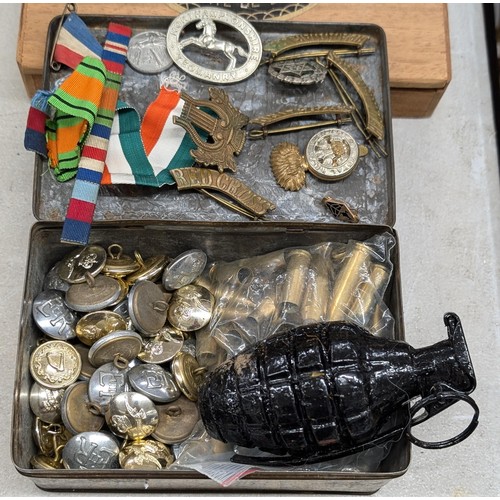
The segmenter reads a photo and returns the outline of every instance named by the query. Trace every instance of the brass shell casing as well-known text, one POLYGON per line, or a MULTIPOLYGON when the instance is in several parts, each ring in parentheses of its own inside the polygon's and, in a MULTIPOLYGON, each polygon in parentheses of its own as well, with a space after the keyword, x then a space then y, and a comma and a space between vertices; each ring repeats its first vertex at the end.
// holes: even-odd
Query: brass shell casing
POLYGON ((364 281, 363 274, 370 268, 371 260, 371 254, 368 246, 361 242, 356 242, 353 246, 350 256, 341 268, 335 282, 330 303, 328 307, 326 318, 327 321, 339 321, 347 319, 349 311, 348 306, 352 303, 353 294, 360 283, 364 281))
POLYGON ((301 306, 307 281, 309 269, 312 257, 308 251, 301 249, 294 249, 287 253, 287 259, 286 278, 281 296, 281 303, 295 304, 299 309, 301 306))
POLYGON ((311 265, 303 302, 301 310, 302 318, 304 323, 312 323, 324 320, 325 315, 330 295, 329 292, 329 278, 327 265, 324 259, 320 256, 315 256, 312 261, 311 265))
POLYGON ((391 277, 391 272, 387 267, 378 263, 371 265, 369 279, 360 284, 357 292, 353 298, 349 306, 351 320, 352 319, 365 326, 368 326, 374 313, 377 301, 382 299, 391 277))

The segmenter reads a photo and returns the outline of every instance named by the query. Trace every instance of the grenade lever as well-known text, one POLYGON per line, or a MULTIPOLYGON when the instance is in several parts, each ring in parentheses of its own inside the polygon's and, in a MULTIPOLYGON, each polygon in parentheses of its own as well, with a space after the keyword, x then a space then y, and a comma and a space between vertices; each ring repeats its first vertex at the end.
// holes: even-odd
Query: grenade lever
POLYGON ((476 403, 471 397, 466 394, 447 387, 446 385, 439 385, 432 394, 420 400, 410 408, 411 421, 407 433, 408 439, 414 444, 423 448, 434 449, 446 448, 457 444, 467 438, 476 428, 478 424, 479 409, 476 403), (411 433, 411 427, 419 424, 442 411, 460 400, 464 401, 470 405, 474 410, 474 414, 467 428, 457 435, 449 439, 441 441, 433 442, 424 441, 417 438, 411 433), (424 408, 424 413, 416 417, 414 416, 424 408))

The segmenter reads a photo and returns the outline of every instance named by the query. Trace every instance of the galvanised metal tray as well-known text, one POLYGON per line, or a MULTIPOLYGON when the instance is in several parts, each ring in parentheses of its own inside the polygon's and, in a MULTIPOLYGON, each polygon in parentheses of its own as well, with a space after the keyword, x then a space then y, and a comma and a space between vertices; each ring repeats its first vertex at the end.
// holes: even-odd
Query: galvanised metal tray
MULTIPOLYGON (((46 490, 153 492, 164 491, 169 493, 202 491, 220 494, 253 491, 269 493, 286 491, 305 492, 373 493, 389 481, 405 473, 410 461, 410 441, 405 437, 389 445, 384 459, 373 468, 339 470, 323 468, 319 471, 298 472, 281 468, 253 473, 224 488, 214 481, 197 472, 182 468, 158 471, 114 470, 43 470, 30 468, 30 460, 36 449, 32 436, 34 416, 30 408, 29 395, 32 382, 29 367, 30 354, 36 346, 40 335, 31 314, 33 300, 42 289, 44 277, 48 270, 68 252, 69 246, 60 242, 61 223, 39 222, 33 226, 30 239, 17 358, 17 367, 13 405, 11 452, 14 465, 22 475, 28 477, 39 487, 46 490)), ((333 225, 319 224, 313 228, 293 223, 283 224, 271 223, 264 225, 237 223, 198 223, 142 222, 134 222, 95 223, 90 243, 105 246, 118 242, 123 245, 125 253, 130 254, 137 248, 145 258, 157 254, 175 255, 193 248, 200 248, 206 252, 210 261, 223 259, 229 261, 263 254, 287 247, 312 245, 324 242, 347 243, 350 239, 365 240, 375 235, 389 231, 397 242, 391 252, 393 274, 384 299, 395 319, 395 339, 404 340, 404 331, 399 268, 399 247, 395 231, 387 226, 365 225, 333 225)))
MULTIPOLYGON (((395 201, 394 166, 386 41, 384 31, 376 25, 317 23, 269 22, 252 22, 259 33, 263 43, 289 35, 333 32, 366 34, 371 38, 367 45, 375 51, 370 55, 345 58, 360 74, 373 93, 383 116, 385 131, 383 145, 389 156, 378 157, 372 152, 364 157, 351 175, 337 182, 325 182, 307 173, 306 186, 297 192, 286 191, 277 185, 271 170, 269 158, 272 148, 280 142, 287 141, 298 146, 303 154, 309 140, 319 129, 268 136, 265 140, 247 140, 240 155, 236 157, 237 171, 232 175, 275 204, 277 208, 266 215, 267 222, 339 223, 320 201, 326 195, 342 199, 358 211, 361 223, 393 226, 395 222, 395 201)), ((119 185, 108 187, 101 187, 94 220, 159 220, 178 221, 251 222, 245 217, 226 208, 203 194, 193 191, 178 191, 174 185, 158 188, 119 185)), ((332 81, 328 76, 322 84, 303 86, 287 84, 272 78, 267 71, 267 65, 262 65, 254 74, 244 81, 223 86, 233 104, 250 118, 290 108, 342 104, 341 99, 332 81)), ((174 66, 158 75, 146 75, 136 72, 127 63, 119 98, 136 108, 142 118, 147 106, 154 100, 165 77, 175 80, 193 98, 207 98, 210 84, 196 80, 174 66)), ((62 183, 55 180, 46 162, 38 155, 35 162, 33 211, 38 220, 59 221, 64 220, 74 181, 62 183)), ((103 41, 109 21, 114 21, 131 26, 134 34, 150 30, 166 33, 172 18, 152 17, 117 17, 80 16, 99 40, 103 41)), ((53 71, 49 65, 50 52, 59 21, 57 17, 49 27, 43 88, 52 89, 56 82, 68 75, 68 70, 53 71)), ((353 135, 358 143, 364 143, 363 137, 353 123, 343 124, 342 129, 353 135)), ((352 91, 353 100, 360 106, 360 98, 352 91)))

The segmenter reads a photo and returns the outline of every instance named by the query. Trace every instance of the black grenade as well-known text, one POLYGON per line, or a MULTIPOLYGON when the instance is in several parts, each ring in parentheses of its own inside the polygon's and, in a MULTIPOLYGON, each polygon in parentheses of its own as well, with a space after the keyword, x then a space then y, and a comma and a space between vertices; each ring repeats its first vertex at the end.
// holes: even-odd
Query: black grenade
POLYGON ((477 426, 479 410, 468 394, 475 390, 476 380, 459 318, 453 312, 444 316, 449 338, 429 347, 416 349, 404 342, 375 337, 359 326, 343 322, 321 323, 299 327, 269 338, 244 351, 222 364, 207 377, 200 389, 199 406, 202 419, 208 434, 219 440, 250 448, 256 447, 274 455, 262 457, 235 455, 233 461, 252 464, 273 465, 294 465, 323 461, 357 452, 399 438, 406 433, 412 442, 423 447, 439 448, 453 445, 469 436, 477 426), (460 400, 468 402, 474 409, 474 416, 468 427, 455 438, 435 443, 421 442, 410 433, 411 428, 460 400), (409 402, 418 396, 422 398, 411 407, 409 402))

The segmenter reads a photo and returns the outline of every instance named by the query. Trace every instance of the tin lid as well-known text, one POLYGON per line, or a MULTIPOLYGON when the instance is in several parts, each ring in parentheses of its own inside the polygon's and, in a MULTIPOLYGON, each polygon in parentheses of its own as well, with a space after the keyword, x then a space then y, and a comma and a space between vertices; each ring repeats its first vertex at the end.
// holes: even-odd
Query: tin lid
MULTIPOLYGON (((329 205, 324 200, 339 200, 347 205, 345 212, 357 214, 360 223, 393 226, 395 222, 394 160, 389 87, 388 60, 385 34, 379 26, 364 24, 293 23, 284 21, 279 23, 252 22, 261 37, 264 48, 263 58, 267 58, 266 43, 292 35, 305 36, 321 33, 361 34, 367 36, 365 47, 373 51, 369 55, 338 57, 361 77, 378 107, 383 125, 384 138, 380 142, 388 156, 377 153, 369 145, 354 121, 340 125, 340 129, 350 134, 362 153, 364 146, 368 146, 368 155, 361 155, 351 173, 345 177, 330 181, 312 174, 312 170, 305 173, 305 186, 297 191, 288 191, 279 186, 271 168, 271 154, 274 148, 284 142, 294 145, 305 159, 308 145, 315 134, 326 127, 269 135, 263 139, 253 141, 249 136, 251 125, 246 126, 246 140, 240 153, 235 157, 236 172, 225 171, 227 175, 244 183, 257 194, 270 201, 276 208, 266 213, 264 220, 276 223, 350 224, 337 215, 343 210, 329 205)), ((225 222, 256 223, 245 216, 230 209, 197 189, 178 191, 175 185, 165 185, 160 188, 122 184, 101 187, 93 221, 151 220, 218 223, 225 222)), ((227 94, 232 104, 251 121, 268 114, 307 107, 330 106, 344 103, 332 77, 327 74, 323 82, 310 85, 298 85, 277 79, 268 70, 268 64, 263 64, 248 78, 240 82, 220 86, 227 94)), ((156 97, 162 83, 185 92, 194 99, 208 99, 210 84, 195 79, 174 65, 160 74, 141 74, 126 63, 119 99, 136 109, 142 119, 147 108, 156 97)), ((58 182, 44 160, 36 155, 33 208, 36 219, 48 221, 63 221, 75 181, 58 182)), ((149 30, 166 33, 172 18, 150 17, 129 17, 126 22, 132 29, 132 35, 149 30)), ((358 82, 339 71, 336 75, 361 114, 355 120, 365 120, 367 107, 362 96, 356 89, 358 82)), ((52 89, 72 71, 64 67, 56 72, 49 67, 50 50, 46 50, 44 88, 52 89)), ((102 42, 110 17, 81 15, 91 32, 102 42)), ((276 124, 282 126, 310 123, 318 118, 309 117, 276 124)), ((48 47, 52 46, 58 23, 57 17, 49 28, 48 47)), ((223 38, 229 27, 221 25, 216 34, 223 38)), ((332 115, 320 115, 321 120, 332 120, 332 115)))

